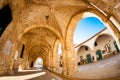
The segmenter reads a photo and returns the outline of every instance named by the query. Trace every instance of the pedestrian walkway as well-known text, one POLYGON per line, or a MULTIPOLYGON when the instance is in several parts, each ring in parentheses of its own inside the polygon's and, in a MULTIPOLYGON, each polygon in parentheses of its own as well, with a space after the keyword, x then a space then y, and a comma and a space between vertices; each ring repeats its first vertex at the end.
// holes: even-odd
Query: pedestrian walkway
POLYGON ((90 80, 94 80, 92 79, 97 80, 120 80, 120 54, 116 54, 118 55, 114 55, 113 57, 103 60, 99 61, 99 62, 83 65, 79 66, 78 68, 78 72, 73 75, 65 76, 61 75, 61 76, 57 74, 51 72, 43 68, 32 68, 28 70, 22 70, 17 72, 16 71, 14 75, 8 75, 0 76, 0 80, 86 80, 84 79, 90 80))
POLYGON ((84 65, 80 65, 78 68, 78 72, 73 75, 74 77, 82 79, 107 79, 105 80, 109 79, 107 78, 115 80, 116 79, 116 80, 120 80, 120 54, 116 54, 118 55, 115 55, 107 59, 102 60, 95 63, 92 63, 84 65), (115 78, 115 79, 113 78, 114 76, 115 78))
POLYGON ((0 76, 0 80, 67 80, 63 78, 52 73, 47 70, 41 68, 41 69, 36 68, 32 68, 32 69, 20 71, 19 72, 15 72, 15 74, 13 75, 8 75, 0 76))

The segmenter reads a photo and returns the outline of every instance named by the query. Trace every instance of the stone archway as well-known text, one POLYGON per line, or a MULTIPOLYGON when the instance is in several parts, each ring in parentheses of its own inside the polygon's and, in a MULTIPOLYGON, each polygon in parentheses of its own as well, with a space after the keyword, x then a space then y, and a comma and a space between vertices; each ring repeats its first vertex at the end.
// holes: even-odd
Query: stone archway
MULTIPOLYGON (((99 53, 97 54, 101 53, 103 54, 99 54, 103 56, 103 59, 107 58, 118 53, 117 51, 119 50, 117 45, 118 44, 114 45, 114 42, 116 42, 114 38, 113 39, 112 35, 108 34, 102 34, 98 36, 95 41, 97 44, 97 46, 94 46, 94 51, 97 51, 94 53, 99 53)), ((102 59, 102 58, 101 57, 101 59, 102 59)))
MULTIPOLYGON (((60 39, 62 45, 63 53, 63 65, 64 63, 63 73, 68 74, 74 73, 77 69, 77 62, 76 60, 77 56, 74 50, 74 45, 72 40, 75 27, 78 21, 78 20, 82 19, 85 12, 89 12, 93 13, 97 15, 107 24, 107 28, 110 30, 116 41, 120 49, 120 36, 119 31, 120 33, 119 25, 120 21, 119 8, 119 0, 111 0, 113 1, 107 0, 69 0, 71 1, 63 0, 65 1, 59 0, 52 0, 48 1, 44 0, 40 1, 39 0, 35 1, 31 0, 20 0, 15 1, 11 0, 7 1, 8 0, 1 0, 0 3, 0 7, 1 9, 4 5, 9 4, 12 10, 13 20, 5 32, 4 37, 3 35, 0 39, 0 43, 2 47, 0 47, 1 59, 3 60, 2 64, 3 63, 7 64, 9 61, 4 61, 8 58, 10 59, 10 68, 8 64, 7 67, 4 64, 1 69, 2 70, 1 73, 3 73, 7 70, 6 69, 4 70, 3 71, 4 67, 12 69, 13 57, 12 57, 15 52, 17 47, 17 43, 21 40, 23 35, 29 31, 29 30, 39 26, 40 27, 44 27, 50 30, 56 34, 57 35, 57 39, 60 39), (9 38, 13 44, 14 45, 11 53, 9 56, 9 58, 7 55, 2 55, 4 54, 3 49, 4 51, 4 46, 9 38), (118 26, 115 26, 116 21, 118 21, 118 26), (6 59, 4 59, 1 57, 5 56, 6 59), (78 15, 78 14, 80 14, 79 18, 78 15), (110 3, 115 3, 113 4, 110 3), (63 34, 63 38, 62 36, 63 34)), ((52 50, 47 53, 52 53, 53 47, 54 44, 50 44, 52 45, 52 50)), ((27 50, 24 52, 28 53, 27 50)), ((34 37, 37 39, 39 38, 34 37)), ((32 39, 31 37, 29 40, 32 39)), ((27 46, 28 48, 30 47, 28 46, 27 46)), ((40 45, 43 46, 45 45, 40 45)))
POLYGON ((38 57, 41 57, 43 61, 43 67, 47 68, 48 66, 48 58, 49 58, 48 54, 44 48, 43 49, 40 45, 37 45, 33 46, 29 52, 29 58, 28 63, 30 67, 32 61, 33 62, 34 62, 35 65, 35 61, 36 61, 38 57))
POLYGON ((90 62, 91 64, 92 60, 92 55, 93 55, 90 47, 85 45, 81 45, 78 50, 77 52, 77 56, 79 63, 80 61, 80 66, 82 64, 86 64, 90 62))
POLYGON ((37 57, 39 58, 36 58, 35 62, 34 67, 38 68, 42 68, 44 63, 43 64, 43 59, 41 57, 37 57))
POLYGON ((80 20, 86 17, 90 16, 94 16, 100 19, 106 26, 110 31, 114 37, 120 49, 120 44, 119 37, 120 39, 119 29, 116 27, 114 25, 111 20, 109 20, 107 16, 104 15, 104 14, 97 10, 90 9, 88 10, 80 13, 74 14, 76 15, 72 17, 70 21, 68 27, 67 25, 67 29, 65 37, 65 44, 67 52, 67 54, 70 54, 66 56, 70 56, 66 59, 70 60, 68 59, 71 58, 72 56, 72 58, 71 62, 67 61, 69 64, 67 64, 68 68, 68 72, 72 71, 70 70, 74 71, 72 70, 76 71, 77 69, 77 62, 76 64, 77 60, 76 61, 77 57, 76 55, 77 55, 75 52, 73 40, 73 37, 76 26, 79 21, 80 20), (74 65, 72 64, 74 66, 70 66, 71 64, 72 63, 76 63, 74 65), (69 47, 70 46, 72 47, 69 47))

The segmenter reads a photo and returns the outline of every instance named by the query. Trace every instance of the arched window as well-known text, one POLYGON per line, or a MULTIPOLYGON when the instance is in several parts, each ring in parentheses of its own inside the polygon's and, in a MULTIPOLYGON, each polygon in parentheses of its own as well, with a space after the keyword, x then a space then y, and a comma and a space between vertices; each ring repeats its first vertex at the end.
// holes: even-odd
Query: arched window
POLYGON ((111 52, 111 48, 109 43, 108 42, 105 46, 106 53, 107 51, 108 53, 111 52))
POLYGON ((20 58, 23 58, 23 54, 25 46, 23 45, 25 44, 23 44, 21 53, 20 58))
POLYGON ((18 50, 16 50, 14 57, 15 60, 17 60, 18 54, 18 50))
POLYGON ((32 60, 30 68, 31 67, 32 68, 34 64, 32 60))
POLYGON ((10 22, 11 22, 12 18, 11 11, 9 5, 7 5, 3 7, 0 11, 0 37, 4 31, 10 22))
POLYGON ((85 48, 86 52, 88 49, 87 45, 85 48))
POLYGON ((94 46, 97 46, 98 45, 96 41, 94 44, 94 46))

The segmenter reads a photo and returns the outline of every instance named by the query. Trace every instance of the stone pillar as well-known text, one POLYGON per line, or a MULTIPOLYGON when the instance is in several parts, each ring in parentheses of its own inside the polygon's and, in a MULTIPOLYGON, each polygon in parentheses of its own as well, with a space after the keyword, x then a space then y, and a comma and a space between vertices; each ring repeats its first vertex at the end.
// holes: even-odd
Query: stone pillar
POLYGON ((67 61, 67 71, 68 69, 67 73, 68 75, 73 74, 75 74, 73 73, 77 71, 77 53, 75 53, 75 50, 74 45, 72 41, 73 40, 67 40, 66 46, 66 50, 67 52, 66 53, 67 57, 66 55, 67 61))
POLYGON ((25 48, 23 54, 23 59, 24 59, 22 63, 22 67, 21 65, 22 69, 28 69, 29 67, 28 54, 29 49, 25 46, 25 48))
POLYGON ((46 59, 45 57, 41 59, 43 59, 43 67, 47 69, 49 69, 49 63, 48 58, 46 59), (44 58, 45 58, 45 59, 44 60, 44 58))
POLYGON ((59 73, 60 71, 60 64, 58 52, 59 44, 60 44, 59 40, 56 40, 55 43, 53 53, 53 59, 54 67, 54 71, 59 73))
POLYGON ((14 43, 12 47, 11 52, 9 57, 9 61, 7 61, 8 69, 8 74, 12 74, 13 76, 14 72, 13 69, 14 65, 13 67, 14 63, 14 56, 17 49, 17 45, 19 44, 15 43, 14 43))
POLYGON ((49 51, 49 56, 48 65, 48 69, 50 69, 50 61, 51 63, 50 58, 50 53, 49 51))
POLYGON ((53 53, 52 49, 49 53, 49 69, 52 70, 53 70, 53 55, 52 51, 53 53))
POLYGON ((46 62, 45 68, 49 69, 49 55, 45 62, 43 59, 43 66, 46 62))
POLYGON ((63 75, 67 75, 67 60, 66 62, 67 58, 66 60, 66 54, 67 54, 65 49, 63 47, 62 52, 62 73, 63 75))
POLYGON ((58 53, 53 53, 53 57, 54 61, 53 59, 54 65, 54 69, 52 69, 56 72, 59 72, 60 69, 59 64, 59 58, 58 53))

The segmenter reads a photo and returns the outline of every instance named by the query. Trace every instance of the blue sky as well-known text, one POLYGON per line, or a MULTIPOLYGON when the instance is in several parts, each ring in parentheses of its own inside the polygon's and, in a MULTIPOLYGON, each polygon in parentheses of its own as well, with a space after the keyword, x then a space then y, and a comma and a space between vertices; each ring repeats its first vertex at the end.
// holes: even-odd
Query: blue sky
POLYGON ((79 21, 75 31, 74 33, 74 37, 73 38, 74 44, 79 44, 83 42, 89 38, 93 36, 105 28, 104 24, 98 19, 95 17, 89 17, 85 18, 79 21))

